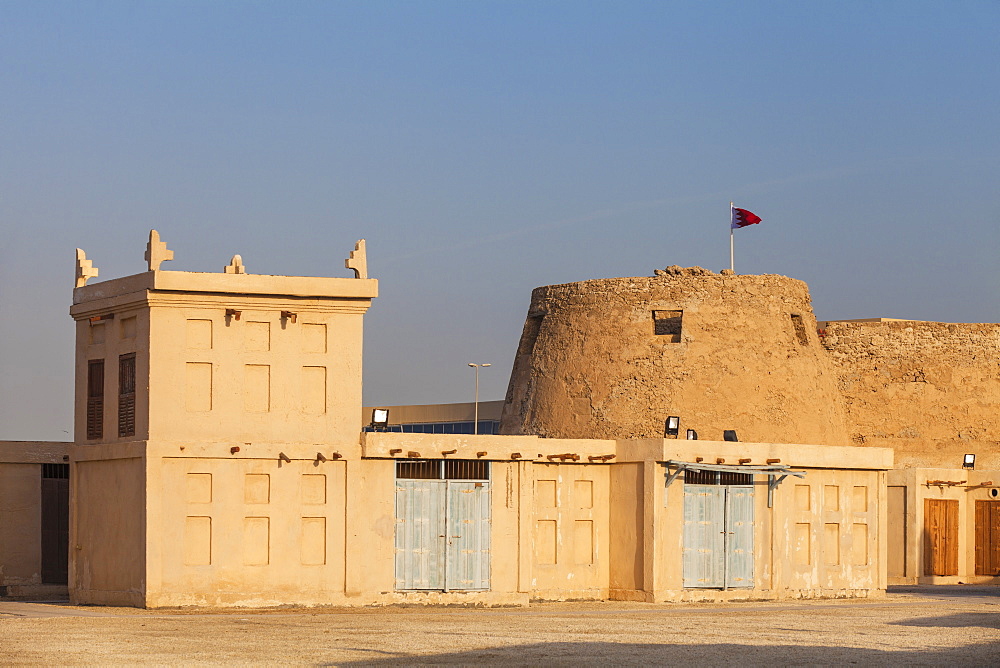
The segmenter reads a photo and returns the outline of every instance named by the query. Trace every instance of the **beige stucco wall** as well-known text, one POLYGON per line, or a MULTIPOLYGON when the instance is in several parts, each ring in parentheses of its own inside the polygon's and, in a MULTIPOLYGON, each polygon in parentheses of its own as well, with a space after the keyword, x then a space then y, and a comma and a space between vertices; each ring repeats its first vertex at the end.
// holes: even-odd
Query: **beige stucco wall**
POLYGON ((614 465, 615 496, 620 502, 613 507, 612 532, 619 545, 612 571, 612 597, 625 599, 655 601, 862 596, 878 596, 885 592, 885 545, 884 541, 886 470, 892 467, 892 451, 830 446, 741 443, 652 439, 619 443, 619 459, 640 461, 614 465), (774 491, 773 508, 767 506, 767 477, 758 474, 754 479, 754 540, 755 580, 753 589, 716 590, 683 588, 683 532, 684 484, 682 475, 664 490, 668 460, 695 462, 700 458, 704 461, 763 465, 773 459, 807 474, 802 478, 787 477, 774 491), (633 499, 624 490, 630 487, 638 491, 633 499))
POLYGON ((41 584, 41 491, 40 466, 36 464, 13 463, 3 462, 0 466, 0 585, 41 584))
POLYGON ((75 602, 163 606, 359 605, 402 602, 504 604, 525 604, 532 599, 618 598, 647 601, 878 595, 884 588, 884 548, 879 527, 883 525, 884 469, 891 466, 891 452, 875 449, 688 441, 622 441, 539 439, 535 437, 367 433, 355 446, 338 448, 257 442, 231 453, 228 444, 157 440, 135 445, 78 446, 73 497, 86 496, 90 503, 76 506, 75 559, 73 595, 75 602), (395 590, 395 462, 419 457, 491 460, 491 573, 489 592, 407 592, 395 590), (810 461, 805 481, 789 479, 776 490, 774 510, 768 509, 765 477, 757 476, 755 531, 756 582, 752 590, 689 590, 682 587, 683 479, 664 491, 668 460, 695 461, 698 457, 760 464, 775 457, 795 467, 810 461))
POLYGON ((70 560, 69 585, 71 600, 78 604, 142 605, 145 589, 146 535, 146 486, 142 444, 131 443, 100 446, 75 446, 71 456, 73 461, 70 472, 70 560))
POLYGON ((803 282, 780 276, 715 275, 710 272, 677 269, 679 273, 650 277, 604 279, 541 287, 533 290, 527 318, 515 359, 501 425, 501 433, 521 433, 563 438, 618 438, 663 437, 666 416, 681 416, 681 429, 695 428, 701 438, 721 439, 724 429, 735 429, 743 441, 847 445, 847 431, 833 367, 818 340, 807 287, 803 282), (654 334, 653 311, 683 311, 680 338, 654 334), (792 316, 800 318, 801 326, 798 335, 792 316))
POLYGON ((41 533, 41 486, 42 464, 51 463, 63 464, 69 449, 69 443, 46 442, 0 441, 0 587, 19 587, 41 584, 41 562, 42 556, 41 533))

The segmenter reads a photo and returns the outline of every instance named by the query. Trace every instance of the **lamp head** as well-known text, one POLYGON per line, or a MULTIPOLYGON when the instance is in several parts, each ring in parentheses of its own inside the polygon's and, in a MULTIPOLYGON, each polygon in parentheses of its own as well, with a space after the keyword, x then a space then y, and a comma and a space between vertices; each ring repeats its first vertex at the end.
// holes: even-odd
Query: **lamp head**
POLYGON ((387 426, 389 413, 388 409, 378 408, 374 408, 372 414, 372 419, 371 424, 373 428, 384 428, 387 426))

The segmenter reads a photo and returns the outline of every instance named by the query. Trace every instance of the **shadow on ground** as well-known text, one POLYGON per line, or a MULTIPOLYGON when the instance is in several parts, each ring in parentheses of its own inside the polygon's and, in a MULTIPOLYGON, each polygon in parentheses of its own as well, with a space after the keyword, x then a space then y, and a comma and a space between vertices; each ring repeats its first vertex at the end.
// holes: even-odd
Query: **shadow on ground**
POLYGON ((915 618, 890 622, 886 622, 891 625, 922 627, 955 628, 972 627, 978 627, 994 629, 1000 629, 1000 611, 985 613, 980 612, 970 613, 962 613, 940 616, 915 618))
POLYGON ((360 661, 321 665, 358 666, 400 666, 453 664, 552 665, 621 665, 625 664, 662 665, 746 665, 751 664, 806 665, 854 664, 869 665, 991 665, 1000 661, 1000 643, 987 643, 935 651, 898 649, 890 650, 861 649, 842 647, 780 645, 765 646, 734 644, 684 644, 588 643, 567 642, 519 645, 461 652, 389 657, 382 656, 360 661))

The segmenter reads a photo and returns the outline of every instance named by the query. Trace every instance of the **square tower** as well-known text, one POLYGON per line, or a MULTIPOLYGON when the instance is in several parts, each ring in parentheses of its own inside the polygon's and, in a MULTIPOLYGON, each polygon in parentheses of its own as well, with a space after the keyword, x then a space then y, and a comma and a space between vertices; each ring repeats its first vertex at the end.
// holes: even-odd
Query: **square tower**
MULTIPOLYGON (((302 277, 247 274, 239 255, 220 273, 164 271, 158 267, 174 255, 152 230, 146 255, 148 272, 88 285, 97 272, 81 250, 77 252, 77 283, 70 312, 76 323, 75 445, 73 449, 70 591, 75 602, 145 605, 152 587, 174 566, 162 544, 185 527, 185 520, 157 514, 185 492, 180 486, 227 478, 218 471, 218 457, 283 461, 359 447, 358 413, 361 407, 363 316, 377 293, 377 280, 367 278, 363 239, 346 262, 355 278, 302 277), (180 475, 181 469, 199 472, 194 476, 180 475)), ((208 551, 222 538, 208 536, 208 551)), ((244 482, 233 474, 233 487, 244 482)))

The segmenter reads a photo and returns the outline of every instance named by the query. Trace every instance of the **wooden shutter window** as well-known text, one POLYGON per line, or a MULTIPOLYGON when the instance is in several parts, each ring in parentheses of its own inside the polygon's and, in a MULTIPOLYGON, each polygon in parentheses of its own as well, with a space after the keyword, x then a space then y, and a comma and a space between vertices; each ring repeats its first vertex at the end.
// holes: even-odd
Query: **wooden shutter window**
POLYGON ((135 352, 119 356, 119 386, 118 409, 118 437, 135 436, 135 352))
POLYGON ((88 364, 87 387, 87 406, 86 427, 88 440, 102 439, 103 435, 103 425, 104 375, 104 359, 90 360, 88 364))

